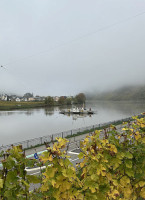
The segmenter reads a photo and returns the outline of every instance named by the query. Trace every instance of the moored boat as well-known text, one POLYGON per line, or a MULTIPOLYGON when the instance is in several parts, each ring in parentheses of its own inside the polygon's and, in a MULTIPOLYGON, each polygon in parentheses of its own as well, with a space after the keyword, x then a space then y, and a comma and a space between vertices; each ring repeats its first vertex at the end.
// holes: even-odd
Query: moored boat
POLYGON ((71 108, 73 109, 68 109, 60 111, 60 114, 81 114, 79 115, 88 114, 94 114, 94 111, 91 110, 91 108, 88 110, 82 108, 78 109, 80 108, 71 108))

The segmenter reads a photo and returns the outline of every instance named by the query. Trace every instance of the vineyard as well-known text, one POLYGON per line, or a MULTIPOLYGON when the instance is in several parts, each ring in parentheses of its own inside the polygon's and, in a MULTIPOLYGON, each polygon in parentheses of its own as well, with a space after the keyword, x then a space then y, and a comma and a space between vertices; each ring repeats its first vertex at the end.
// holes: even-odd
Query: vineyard
POLYGON ((145 199, 145 118, 133 117, 133 121, 124 123, 122 130, 118 131, 114 125, 111 125, 107 131, 105 131, 103 138, 101 136, 101 130, 94 131, 82 141, 80 143, 80 152, 78 156, 80 160, 75 166, 72 164, 67 153, 68 140, 64 138, 57 138, 57 141, 51 146, 47 146, 47 150, 37 159, 30 159, 26 158, 25 153, 21 146, 13 146, 5 152, 1 152, 1 159, 2 167, 0 170, 0 196, 2 200, 23 200, 21 199, 30 200, 90 200, 141 200, 145 199), (31 175, 27 173, 26 168, 40 167, 40 175, 31 175))

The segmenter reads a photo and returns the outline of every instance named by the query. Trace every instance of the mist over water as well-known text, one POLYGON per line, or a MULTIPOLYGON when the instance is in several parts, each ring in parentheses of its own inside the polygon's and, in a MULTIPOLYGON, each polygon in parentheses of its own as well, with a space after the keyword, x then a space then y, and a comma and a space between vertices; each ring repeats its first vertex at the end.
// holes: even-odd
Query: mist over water
POLYGON ((10 1, 0 1, 0 26, 1 30, 0 35, 0 67, 0 84, 0 92, 5 93, 12 93, 23 94, 27 92, 32 92, 36 95, 54 96, 55 95, 74 95, 78 93, 93 90, 103 91, 117 88, 125 85, 134 84, 145 84, 145 42, 144 38, 145 32, 145 1, 139 0, 97 0, 88 1, 84 0, 74 1, 65 1, 67 0, 55 1, 26 0, 20 1, 16 0, 10 1))
POLYGON ((95 111, 95 114, 90 116, 88 115, 85 116, 71 115, 70 116, 59 114, 60 110, 66 108, 55 107, 44 109, 45 108, 39 109, 22 110, 16 111, 0 111, 0 130, 1 136, 0 141, 0 145, 4 145, 22 141, 47 135, 51 135, 55 133, 59 133, 65 131, 88 126, 102 123, 116 120, 125 118, 134 115, 139 114, 145 111, 145 102, 142 101, 138 102, 124 101, 118 102, 104 101, 92 101, 86 103, 86 108, 92 108, 93 111, 95 111))

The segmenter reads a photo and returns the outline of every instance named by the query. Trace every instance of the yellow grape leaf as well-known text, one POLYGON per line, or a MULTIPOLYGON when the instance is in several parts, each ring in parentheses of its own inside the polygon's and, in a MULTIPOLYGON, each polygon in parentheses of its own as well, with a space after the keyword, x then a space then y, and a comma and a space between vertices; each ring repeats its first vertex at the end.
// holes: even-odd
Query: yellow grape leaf
POLYGON ((125 186, 130 183, 130 179, 126 176, 123 176, 120 180, 121 185, 125 186))
POLYGON ((103 145, 99 144, 97 145, 98 149, 101 149, 103 147, 101 146, 103 145))
POLYGON ((112 152, 117 153, 117 148, 115 147, 116 146, 111 144, 110 147, 110 151, 114 151, 112 152))
POLYGON ((144 124, 141 124, 141 128, 144 128, 145 126, 144 124))
POLYGON ((57 182, 53 179, 52 178, 51 183, 53 186, 54 188, 54 186, 56 183, 57 182))
POLYGON ((128 131, 130 129, 126 128, 122 128, 123 131, 128 131))
POLYGON ((101 170, 101 175, 104 176, 106 176, 106 172, 102 171, 101 170))
POLYGON ((48 159, 50 161, 54 160, 53 159, 52 154, 51 154, 48 159))
POLYGON ((58 150, 56 145, 54 143, 53 147, 53 151, 57 151, 58 150))
MULTIPOLYGON (((119 195, 119 193, 116 189, 112 191, 112 197, 120 196, 119 195)), ((114 198, 113 197, 113 199, 114 199, 114 198)))
POLYGON ((96 192, 96 189, 91 187, 90 188, 91 192, 94 193, 96 192))
POLYGON ((85 144, 89 142, 89 139, 87 138, 85 138, 84 141, 85 144))
POLYGON ((95 135, 96 133, 99 137, 100 133, 100 130, 95 130, 95 135))
POLYGON ((61 158, 59 161, 60 166, 64 166, 63 160, 61 158))
POLYGON ((96 178, 96 174, 92 174, 91 177, 92 180, 95 180, 96 178))
POLYGON ((142 143, 144 143, 145 145, 145 137, 142 138, 142 143))
POLYGON ((141 185, 139 186, 142 187, 145 185, 145 181, 141 181, 137 184, 141 185))
POLYGON ((63 183, 63 187, 67 190, 69 190, 71 187, 71 183, 67 181, 64 181, 63 183))
POLYGON ((101 170, 102 169, 98 168, 96 173, 98 174, 96 175, 100 175, 101 174, 101 170))
POLYGON ((84 162, 81 162, 80 165, 81 168, 84 167, 85 163, 84 165, 84 162))
POLYGON ((103 141, 102 139, 102 144, 106 145, 107 144, 110 142, 106 139, 104 139, 103 141))
POLYGON ((44 192, 48 190, 49 188, 44 185, 41 186, 41 191, 44 192))
POLYGON ((141 137, 142 136, 138 133, 136 133, 135 138, 137 140, 139 140, 141 137))
POLYGON ((111 173, 107 173, 106 176, 108 179, 108 180, 112 180, 112 176, 111 173))
POLYGON ((49 177, 52 177, 50 178, 54 177, 55 173, 57 170, 57 169, 52 167, 48 167, 46 170, 45 174, 46 174, 49 180, 49 177))
POLYGON ((118 181, 114 179, 113 180, 113 184, 114 186, 118 186, 118 181))
POLYGON ((129 188, 125 188, 124 191, 124 196, 126 199, 130 199, 129 198, 132 193, 132 190, 128 187, 129 188))
POLYGON ((82 176, 83 175, 87 173, 87 169, 85 168, 83 168, 82 176))
POLYGON ((138 119, 138 117, 137 116, 133 116, 132 119, 138 119))
POLYGON ((143 198, 145 198, 145 187, 141 189, 140 196, 143 198))

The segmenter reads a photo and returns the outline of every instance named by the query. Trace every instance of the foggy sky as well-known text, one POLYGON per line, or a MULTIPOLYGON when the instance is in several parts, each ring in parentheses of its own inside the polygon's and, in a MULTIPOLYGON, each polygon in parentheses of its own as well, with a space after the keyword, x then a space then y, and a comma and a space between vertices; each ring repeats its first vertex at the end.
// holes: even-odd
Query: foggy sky
POLYGON ((27 92, 32 92, 36 95, 73 95, 80 92, 103 90, 110 89, 130 84, 145 84, 145 13, 145 0, 78 0, 15 0, 0 0, 0 64, 6 68, 0 68, 0 92, 10 92, 23 94, 27 92), (139 16, 135 16, 141 13, 139 16))

